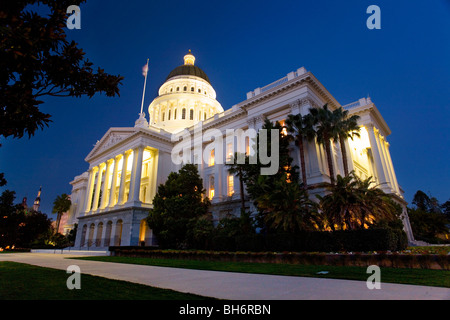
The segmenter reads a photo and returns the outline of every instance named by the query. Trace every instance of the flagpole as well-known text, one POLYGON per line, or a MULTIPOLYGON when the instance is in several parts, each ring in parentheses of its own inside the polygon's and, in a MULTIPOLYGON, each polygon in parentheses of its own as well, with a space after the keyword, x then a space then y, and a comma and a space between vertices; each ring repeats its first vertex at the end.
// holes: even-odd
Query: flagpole
POLYGON ((143 113, 143 109, 145 93, 147 79, 148 69, 149 59, 147 59, 147 63, 146 67, 145 78, 143 92, 141 107, 141 111, 140 113, 141 115, 143 113))

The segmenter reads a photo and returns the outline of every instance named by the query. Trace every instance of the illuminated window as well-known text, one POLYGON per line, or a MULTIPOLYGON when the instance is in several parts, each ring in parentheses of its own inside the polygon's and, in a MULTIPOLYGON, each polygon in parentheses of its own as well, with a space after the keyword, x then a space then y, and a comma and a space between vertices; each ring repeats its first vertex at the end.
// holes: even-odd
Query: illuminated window
POLYGON ((233 155, 233 146, 230 142, 228 145, 227 143, 227 161, 230 161, 232 159, 233 155))
POLYGON ((215 149, 211 150, 209 161, 209 166, 214 166, 215 162, 215 150, 213 150, 215 149))
POLYGON ((228 191, 227 189, 228 196, 232 196, 234 193, 234 176, 232 175, 228 175, 228 191))
POLYGON ((250 150, 249 137, 246 137, 245 140, 245 149, 246 155, 250 155, 250 150))
POLYGON ((210 177, 209 192, 209 199, 212 199, 213 198, 215 193, 214 184, 214 177, 212 176, 210 177))

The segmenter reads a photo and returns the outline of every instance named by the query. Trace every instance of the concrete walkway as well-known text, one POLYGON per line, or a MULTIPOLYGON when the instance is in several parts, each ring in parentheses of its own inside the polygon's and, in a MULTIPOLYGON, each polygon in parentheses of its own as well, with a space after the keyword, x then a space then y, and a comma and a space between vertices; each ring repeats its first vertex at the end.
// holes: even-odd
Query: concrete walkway
POLYGON ((365 281, 358 281, 286 276, 266 275, 226 272, 193 270, 184 269, 125 264, 80 260, 64 259, 70 257, 80 257, 80 255, 68 254, 24 253, 8 254, 0 254, 0 261, 11 261, 64 270, 71 265, 79 266, 82 274, 89 274, 107 278, 127 281, 157 287, 222 299, 237 300, 429 300, 450 300, 450 289, 433 287, 381 283, 381 289, 368 290, 365 281))

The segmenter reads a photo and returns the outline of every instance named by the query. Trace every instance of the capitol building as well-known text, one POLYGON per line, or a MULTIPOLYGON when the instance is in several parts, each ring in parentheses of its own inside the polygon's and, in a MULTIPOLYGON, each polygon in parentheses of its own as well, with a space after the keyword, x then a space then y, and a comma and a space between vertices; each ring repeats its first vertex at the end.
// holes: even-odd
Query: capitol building
MULTIPOLYGON (((289 73, 283 78, 249 92, 245 100, 225 110, 216 97, 216 93, 206 73, 196 65, 194 54, 190 52, 184 56, 184 63, 172 70, 159 90, 158 95, 131 127, 111 127, 96 144, 84 160, 90 165, 88 170, 72 180, 71 205, 64 229, 67 233, 78 223, 75 248, 106 248, 110 246, 156 245, 156 239, 146 223, 146 218, 159 185, 164 183, 170 173, 179 170, 183 164, 172 160, 177 141, 173 138, 181 133, 193 135, 196 130, 203 132, 213 129, 222 133, 225 141, 220 152, 211 146, 212 142, 203 141, 200 145, 203 162, 191 157, 190 161, 197 164, 208 196, 211 200, 211 213, 216 221, 230 214, 239 215, 241 193, 238 178, 230 174, 223 158, 228 157, 236 152, 249 153, 251 137, 244 135, 244 139, 225 139, 226 132, 230 130, 245 132, 250 129, 257 130, 262 128, 264 120, 284 122, 289 114, 307 114, 310 108, 320 108, 326 103, 331 111, 341 107, 359 116, 358 123, 361 127, 360 136, 346 141, 349 171, 353 170, 362 178, 372 177, 382 190, 392 195, 404 209, 402 218, 409 241, 414 240, 406 211, 406 204, 401 187, 398 183, 390 153, 390 145, 386 138, 392 133, 371 98, 363 98, 346 105, 341 105, 311 72, 302 67, 289 73)), ((313 141, 306 143, 305 162, 308 184, 312 185, 330 181, 325 151, 322 146, 313 141)), ((339 143, 332 144, 334 168, 337 174, 344 175, 339 143)), ((293 143, 292 150, 293 164, 300 166, 299 151, 293 143)), ((250 200, 247 206, 252 207, 250 200)))

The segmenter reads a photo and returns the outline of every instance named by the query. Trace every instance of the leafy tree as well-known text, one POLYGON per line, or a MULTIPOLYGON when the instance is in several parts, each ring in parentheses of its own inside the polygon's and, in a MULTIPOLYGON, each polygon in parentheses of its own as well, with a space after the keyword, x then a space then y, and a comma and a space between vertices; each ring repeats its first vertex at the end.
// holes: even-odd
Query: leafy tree
POLYGON ((85 57, 85 53, 74 41, 70 42, 66 39, 65 29, 68 16, 66 10, 71 5, 79 5, 86 0, 16 0, 0 2, 0 67, 1 71, 0 76, 0 136, 6 137, 11 136, 19 138, 26 134, 31 137, 38 128, 43 128, 49 125, 51 116, 40 111, 39 105, 43 103, 40 99, 45 96, 64 97, 77 97, 86 96, 91 97, 98 93, 104 93, 110 97, 118 95, 119 91, 118 87, 124 77, 110 75, 100 68, 94 71, 93 64, 85 57), (44 16, 30 9, 30 5, 40 5, 49 9, 49 14, 44 16))
POLYGON ((158 240, 158 242, 162 247, 179 248, 187 246, 189 240, 187 236, 188 226, 201 217, 206 215, 210 204, 209 199, 204 196, 206 191, 203 187, 203 182, 198 173, 197 167, 193 164, 186 164, 177 172, 170 173, 166 182, 158 187, 158 191, 153 200, 154 207, 150 211, 147 220, 148 225, 153 231, 158 240))
POLYGON ((204 214, 206 215, 201 216, 196 219, 189 220, 188 225, 188 229, 186 235, 187 243, 191 248, 202 249, 209 249, 210 241, 214 232, 214 227, 211 213, 204 214))
MULTIPOLYGON (((283 126, 278 122, 273 123, 267 119, 266 119, 262 128, 268 130, 269 133, 272 129, 278 131, 279 137, 279 149, 275 151, 279 158, 279 164, 278 171, 273 175, 267 175, 264 183, 269 184, 280 179, 285 179, 286 177, 293 182, 298 183, 298 167, 291 164, 293 160, 290 155, 290 150, 289 146, 293 136, 283 134, 283 126)), ((253 200, 259 197, 264 191, 258 183, 258 180, 261 175, 261 168, 270 166, 270 164, 264 165, 260 162, 258 157, 256 164, 250 164, 249 156, 247 156, 245 163, 248 164, 243 166, 243 177, 246 184, 246 189, 253 200)), ((258 133, 255 139, 254 148, 258 148, 260 134, 258 133)), ((269 153, 271 150, 271 141, 269 138, 267 149, 269 153)))
POLYGON ((427 194, 420 190, 418 190, 415 194, 413 198, 412 203, 413 204, 419 209, 423 211, 427 212, 432 210, 432 202, 430 198, 427 194))
POLYGON ((71 206, 71 202, 70 198, 67 194, 63 194, 58 196, 56 196, 58 197, 54 200, 52 212, 57 214, 56 227, 56 232, 58 232, 61 219, 62 215, 69 210, 71 206))
POLYGON ((288 115, 288 118, 286 120, 286 127, 289 133, 291 133, 294 137, 299 149, 301 166, 302 182, 305 189, 307 188, 307 180, 305 158, 305 149, 304 144, 305 140, 308 141, 313 141, 315 136, 315 132, 313 126, 312 119, 313 119, 310 115, 302 116, 300 113, 295 115, 288 115))
POLYGON ((450 221, 450 200, 447 200, 446 202, 441 205, 441 209, 443 213, 443 215, 444 213, 449 221, 450 221))
POLYGON ((0 197, 0 247, 14 246, 19 247, 29 247, 30 244, 41 235, 51 228, 51 222, 46 215, 39 212, 31 212, 25 215, 24 207, 20 204, 14 204, 15 196, 15 192, 13 191, 5 190, 0 197))
POLYGON ((419 189, 414 195, 412 203, 415 206, 412 208, 408 208, 408 212, 409 218, 413 232, 416 238, 429 242, 441 242, 437 237, 441 234, 448 234, 449 232, 447 225, 449 221, 445 211, 448 201, 442 205, 439 204, 436 198, 429 196, 419 189))

